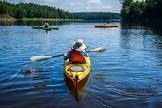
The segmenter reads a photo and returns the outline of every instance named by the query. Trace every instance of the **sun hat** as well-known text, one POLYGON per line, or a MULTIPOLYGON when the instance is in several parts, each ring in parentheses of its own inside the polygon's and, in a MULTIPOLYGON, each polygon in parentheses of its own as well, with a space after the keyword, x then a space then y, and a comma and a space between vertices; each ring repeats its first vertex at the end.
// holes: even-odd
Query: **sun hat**
POLYGON ((81 39, 79 39, 75 42, 78 43, 82 43, 83 44, 85 42, 81 39))
POLYGON ((86 47, 83 40, 82 39, 78 39, 77 42, 76 40, 73 46, 73 50, 74 49, 78 51, 82 51, 86 49, 86 47))
POLYGON ((77 49, 81 47, 82 45, 82 43, 78 42, 77 42, 73 45, 73 49, 77 49))

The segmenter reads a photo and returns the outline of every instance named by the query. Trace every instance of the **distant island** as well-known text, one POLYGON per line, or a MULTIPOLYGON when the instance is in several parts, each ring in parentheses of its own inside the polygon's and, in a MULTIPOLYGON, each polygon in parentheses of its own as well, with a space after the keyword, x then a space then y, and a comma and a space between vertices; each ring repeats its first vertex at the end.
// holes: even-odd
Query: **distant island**
POLYGON ((120 15, 119 13, 103 12, 80 12, 74 13, 66 11, 65 10, 53 7, 50 7, 46 5, 42 5, 30 3, 26 3, 12 4, 5 1, 0 1, 0 21, 7 21, 28 20, 66 20, 75 20, 79 21, 88 20, 102 20, 115 21, 120 20, 120 15))
POLYGON ((120 21, 121 17, 119 13, 104 12, 74 12, 76 13, 72 13, 72 16, 76 19, 82 19, 90 21, 105 21, 103 20, 108 21, 120 21))

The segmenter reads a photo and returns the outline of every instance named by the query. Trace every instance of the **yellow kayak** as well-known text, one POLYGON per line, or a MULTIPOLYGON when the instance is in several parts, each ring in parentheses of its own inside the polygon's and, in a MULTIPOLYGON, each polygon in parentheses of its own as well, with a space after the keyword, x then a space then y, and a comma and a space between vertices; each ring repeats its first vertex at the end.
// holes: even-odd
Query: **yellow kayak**
POLYGON ((90 57, 85 57, 86 61, 86 63, 84 64, 72 64, 67 61, 69 60, 65 61, 64 67, 66 80, 70 87, 73 93, 74 91, 75 93, 76 98, 80 98, 77 96, 80 95, 79 92, 83 92, 86 84, 87 84, 88 79, 90 74, 91 66, 90 57))

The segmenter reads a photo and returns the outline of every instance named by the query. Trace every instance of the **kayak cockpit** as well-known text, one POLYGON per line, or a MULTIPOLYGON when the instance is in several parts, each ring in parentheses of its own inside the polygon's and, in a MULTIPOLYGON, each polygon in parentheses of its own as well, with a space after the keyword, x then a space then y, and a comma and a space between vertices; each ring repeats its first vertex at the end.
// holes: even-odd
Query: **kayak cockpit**
POLYGON ((85 69, 81 66, 75 65, 70 67, 69 68, 68 70, 72 72, 84 72, 85 69))

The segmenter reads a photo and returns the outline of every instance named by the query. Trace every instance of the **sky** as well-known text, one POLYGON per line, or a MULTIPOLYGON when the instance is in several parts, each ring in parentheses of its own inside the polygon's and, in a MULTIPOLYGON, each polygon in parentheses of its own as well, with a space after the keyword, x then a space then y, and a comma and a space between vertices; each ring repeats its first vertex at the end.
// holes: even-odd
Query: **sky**
POLYGON ((20 2, 27 3, 34 3, 44 5, 46 5, 59 8, 72 12, 111 12, 120 13, 121 7, 120 0, 4 0, 11 3, 22 3, 20 2))

